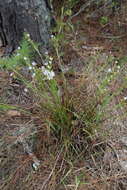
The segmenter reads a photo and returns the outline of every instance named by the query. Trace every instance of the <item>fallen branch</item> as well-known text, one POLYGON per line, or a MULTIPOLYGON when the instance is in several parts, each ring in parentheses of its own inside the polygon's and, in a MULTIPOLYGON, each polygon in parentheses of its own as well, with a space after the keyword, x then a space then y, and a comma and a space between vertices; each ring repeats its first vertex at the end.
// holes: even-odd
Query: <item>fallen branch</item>
POLYGON ((26 126, 21 128, 20 129, 18 132, 18 136, 16 140, 15 144, 19 143, 22 144, 24 151, 25 152, 30 156, 33 161, 32 167, 33 165, 34 170, 38 170, 39 165, 40 167, 40 162, 33 152, 31 147, 29 145, 26 140, 26 138, 30 136, 32 133, 30 130, 31 130, 31 127, 30 126, 26 126))
POLYGON ((40 161, 38 159, 32 151, 30 147, 26 141, 23 137, 24 136, 19 136, 19 139, 18 137, 17 141, 22 144, 25 152, 31 157, 33 161, 33 165, 32 165, 35 170, 37 170, 40 165, 40 161))

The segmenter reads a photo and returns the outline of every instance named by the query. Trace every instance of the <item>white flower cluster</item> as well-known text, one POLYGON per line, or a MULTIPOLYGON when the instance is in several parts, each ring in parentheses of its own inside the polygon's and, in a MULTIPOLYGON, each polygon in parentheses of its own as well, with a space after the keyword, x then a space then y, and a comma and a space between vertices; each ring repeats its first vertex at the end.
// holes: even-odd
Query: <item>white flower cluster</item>
POLYGON ((35 73, 35 67, 37 64, 34 60, 28 68, 30 70, 32 74, 32 78, 34 78, 36 74, 35 73))
POLYGON ((112 72, 112 69, 110 67, 107 71, 108 73, 112 72))
MULTIPOLYGON (((45 65, 41 67, 40 70, 42 73, 44 80, 48 80, 46 79, 51 80, 53 79, 55 75, 54 71, 52 71, 52 62, 53 58, 48 56, 47 57, 44 63, 42 64, 45 65)), ((34 68, 38 65, 37 64, 34 60, 29 66, 28 68, 31 72, 32 73, 32 77, 33 79, 36 75, 36 68, 34 68)))
POLYGON ((53 70, 52 69, 52 64, 53 58, 49 56, 48 51, 45 52, 45 58, 46 56, 45 62, 42 64, 45 65, 41 67, 41 70, 46 79, 51 80, 54 78, 55 74, 53 70))
MULTIPOLYGON (((38 68, 40 70, 42 74, 43 80, 48 80, 46 79, 51 80, 54 78, 55 74, 53 70, 52 69, 52 63, 53 59, 50 55, 49 57, 49 53, 47 50, 45 53, 45 59, 43 63, 43 65, 40 69, 38 68)), ((24 56, 23 58, 24 60, 28 65, 28 69, 32 75, 32 79, 33 78, 36 76, 37 72, 36 73, 37 69, 37 64, 34 60, 31 64, 29 59, 30 58, 28 58, 24 56)), ((22 47, 18 47, 17 50, 20 50, 21 48, 22 47)), ((21 55, 19 54, 21 53, 17 52, 17 56, 21 55)), ((27 35, 28 39, 30 37, 29 34, 27 35)))
POLYGON ((41 68, 42 72, 46 78, 46 79, 50 80, 54 78, 55 74, 54 71, 48 69, 43 66, 41 68))

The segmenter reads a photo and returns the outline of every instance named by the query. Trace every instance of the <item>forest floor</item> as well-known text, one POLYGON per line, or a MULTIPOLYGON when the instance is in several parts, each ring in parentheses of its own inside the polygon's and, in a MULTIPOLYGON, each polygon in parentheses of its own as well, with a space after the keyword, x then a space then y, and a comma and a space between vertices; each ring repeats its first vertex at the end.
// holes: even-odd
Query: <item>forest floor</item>
MULTIPOLYGON (((0 160, 0 164, 2 167, 0 170, 0 189, 7 190, 72 190, 127 190, 127 121, 126 117, 119 117, 122 112, 125 113, 125 108, 122 110, 113 108, 118 99, 114 99, 107 109, 109 109, 112 113, 112 119, 106 120, 103 124, 101 132, 96 134, 89 144, 87 141, 79 155, 74 156, 65 159, 61 147, 55 138, 51 138, 47 133, 45 123, 39 119, 40 117, 34 109, 35 100, 33 100, 29 93, 24 91, 24 85, 12 80, 8 72, 0 71, 0 101, 5 100, 8 104, 21 106, 32 111, 31 115, 18 111, 11 110, 4 112, 0 111, 0 160), (30 144, 34 153, 30 156, 25 152, 21 137, 25 138, 30 144), (33 159, 40 161, 39 168, 37 171, 33 166, 33 159), (37 134, 36 144, 34 141, 34 133, 37 134), (31 137, 33 141, 29 141, 31 137), (30 133, 32 136, 28 137, 30 133)), ((78 76, 81 75, 84 65, 88 64, 92 57, 96 57, 96 67, 106 60, 106 56, 111 55, 117 59, 126 58, 127 54, 127 11, 126 13, 112 16, 107 24, 102 25, 98 19, 86 19, 86 14, 83 13, 73 18, 72 22, 74 27, 74 33, 67 33, 66 38, 69 42, 65 48, 63 48, 64 53, 63 64, 63 71, 72 68, 76 71, 75 78, 69 75, 69 80, 73 83, 77 81, 78 76)), ((125 88, 118 98, 120 99, 127 96, 127 88, 125 88)), ((120 85, 119 80, 117 85, 120 85)))

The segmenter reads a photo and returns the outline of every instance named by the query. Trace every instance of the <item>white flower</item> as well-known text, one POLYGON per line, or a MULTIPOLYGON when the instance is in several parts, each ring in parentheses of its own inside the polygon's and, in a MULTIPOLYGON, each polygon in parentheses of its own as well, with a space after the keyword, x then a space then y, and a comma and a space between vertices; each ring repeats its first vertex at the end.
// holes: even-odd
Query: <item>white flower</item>
POLYGON ((52 62, 53 61, 49 60, 49 64, 52 64, 52 62))
POLYGON ((29 66, 29 70, 32 70, 32 68, 33 67, 29 66))
POLYGON ((44 64, 46 67, 49 63, 48 62, 44 62, 44 64))
POLYGON ((35 73, 33 73, 32 76, 33 79, 35 77, 35 73))
POLYGON ((50 73, 50 77, 53 78, 55 75, 54 71, 51 71, 50 73))
POLYGON ((45 55, 48 55, 48 51, 47 52, 46 50, 45 55))
POLYGON ((54 79, 52 78, 56 75, 55 74, 53 71, 49 71, 51 72, 48 72, 47 79, 52 80, 50 79, 54 79))
POLYGON ((24 60, 27 60, 27 57, 24 57, 24 60))
POLYGON ((54 38, 56 36, 52 35, 51 34, 51 38, 54 38))
POLYGON ((49 57, 50 61, 54 60, 53 59, 53 57, 49 57))
POLYGON ((36 66, 37 64, 34 60, 32 63, 33 66, 36 66))
POLYGON ((111 68, 109 68, 107 72, 112 72, 111 68))
POLYGON ((27 37, 30 37, 30 34, 27 34, 27 37))
POLYGON ((46 77, 47 76, 50 74, 50 71, 46 69, 43 71, 43 73, 46 77))
POLYGON ((14 72, 10 73, 10 74, 11 78, 14 74, 14 72))
POLYGON ((22 48, 19 47, 16 49, 20 50, 22 48))
POLYGON ((50 71, 51 67, 50 64, 49 66, 48 64, 47 67, 50 71))
POLYGON ((15 55, 20 56, 20 54, 18 53, 15 55))
POLYGON ((41 68, 42 72, 48 80, 54 79, 53 78, 55 75, 54 71, 51 71, 47 69, 43 66, 41 68))
POLYGON ((43 65, 41 68, 42 72, 45 71, 45 67, 43 65))
POLYGON ((118 60, 116 60, 115 62, 117 65, 118 61, 118 60))
POLYGON ((28 92, 28 89, 26 88, 24 88, 24 92, 28 92))
POLYGON ((123 98, 125 99, 123 100, 127 100, 127 96, 123 98))
POLYGON ((117 68, 120 69, 120 65, 118 65, 117 68))

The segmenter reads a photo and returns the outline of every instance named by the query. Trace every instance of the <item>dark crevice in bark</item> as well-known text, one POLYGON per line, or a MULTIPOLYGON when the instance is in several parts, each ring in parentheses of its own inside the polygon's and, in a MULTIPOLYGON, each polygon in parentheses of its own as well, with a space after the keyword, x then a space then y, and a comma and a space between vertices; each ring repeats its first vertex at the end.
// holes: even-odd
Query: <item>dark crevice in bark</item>
POLYGON ((0 36, 2 44, 2 46, 6 46, 7 45, 7 41, 6 36, 4 31, 3 20, 1 13, 0 14, 0 36))
POLYGON ((18 33, 17 32, 17 24, 16 13, 14 11, 14 26, 13 24, 15 33, 16 37, 18 33))
POLYGON ((50 11, 52 10, 51 5, 50 5, 48 0, 45 0, 46 6, 50 11))

